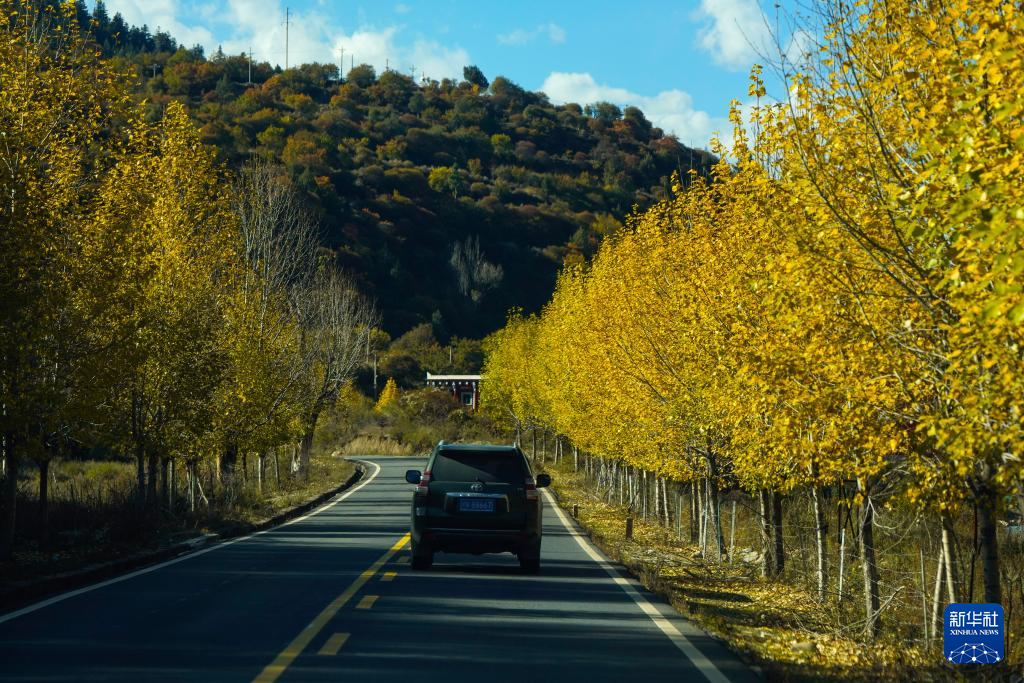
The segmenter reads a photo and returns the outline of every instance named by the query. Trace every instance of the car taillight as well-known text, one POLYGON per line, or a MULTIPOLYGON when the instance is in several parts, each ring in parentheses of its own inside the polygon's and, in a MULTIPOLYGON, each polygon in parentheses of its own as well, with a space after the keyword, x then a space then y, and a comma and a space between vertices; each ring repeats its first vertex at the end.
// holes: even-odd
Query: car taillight
POLYGON ((539 501, 539 492, 536 486, 535 480, 531 477, 527 477, 525 480, 526 501, 539 501))
POLYGON ((420 480, 415 489, 415 497, 426 497, 428 494, 429 484, 431 476, 430 471, 424 471, 421 476, 420 480))

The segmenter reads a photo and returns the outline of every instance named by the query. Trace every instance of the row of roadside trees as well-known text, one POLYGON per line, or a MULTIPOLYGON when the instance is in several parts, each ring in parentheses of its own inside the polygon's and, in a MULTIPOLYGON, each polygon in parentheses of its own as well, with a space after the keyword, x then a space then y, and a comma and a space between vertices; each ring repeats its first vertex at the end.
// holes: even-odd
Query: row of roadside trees
POLYGON ((680 178, 672 198, 633 218, 627 230, 605 241, 591 265, 564 270, 552 300, 538 317, 515 316, 486 342, 484 405, 515 423, 551 429, 615 468, 638 468, 686 485, 705 505, 717 556, 723 553, 718 497, 722 490, 742 488, 759 501, 766 562, 773 553, 782 565, 780 497, 804 493, 813 500, 818 596, 824 600, 831 584, 825 500, 838 500, 855 514, 864 589, 863 630, 869 638, 879 633, 881 607, 874 519, 883 506, 898 506, 915 519, 932 519, 943 535, 937 570, 950 602, 963 598, 964 580, 956 575, 954 524, 965 510, 977 515, 973 551, 981 559, 983 601, 1001 602, 999 519, 1021 493, 1024 432, 1021 399, 1024 394, 1024 107, 1024 20, 1016 5, 998 0, 897 0, 848 3, 829 0, 800 35, 818 39, 800 65, 778 60, 791 94, 785 103, 766 102, 759 68, 752 73, 750 95, 758 101, 747 121, 733 104, 734 144, 709 178, 680 178))
POLYGON ((128 79, 100 58, 75 21, 73 4, 58 12, 27 0, 0 0, 0 301, 0 396, 4 465, 0 559, 12 557, 19 472, 28 459, 40 465, 40 502, 45 516, 48 462, 93 451, 129 455, 136 460, 139 504, 156 508, 176 460, 189 472, 189 498, 195 501, 196 467, 202 461, 216 460, 223 485, 232 485, 239 454, 257 454, 262 474, 264 453, 282 443, 302 442, 294 467, 305 477, 314 430, 320 417, 361 362, 369 333, 377 322, 375 311, 317 249, 315 226, 280 169, 255 160, 233 179, 218 164, 181 107, 171 103, 157 120, 146 120, 143 107, 130 99, 128 79))

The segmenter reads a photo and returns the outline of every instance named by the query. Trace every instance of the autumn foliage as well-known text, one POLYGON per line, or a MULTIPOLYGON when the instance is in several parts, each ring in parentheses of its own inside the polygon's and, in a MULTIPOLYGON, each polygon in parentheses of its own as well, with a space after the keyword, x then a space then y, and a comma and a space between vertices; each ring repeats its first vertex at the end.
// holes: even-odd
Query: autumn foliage
POLYGON ((294 467, 300 478, 308 471, 308 450, 319 417, 351 377, 376 317, 370 305, 327 263, 318 263, 311 223, 294 205, 294 194, 277 166, 255 163, 240 171, 236 186, 179 103, 171 102, 154 121, 130 96, 128 81, 80 31, 73 2, 57 8, 28 0, 0 0, 0 263, 0 415, 4 462, 0 561, 12 556, 19 469, 30 458, 40 469, 41 535, 45 535, 47 470, 51 461, 90 452, 135 458, 139 508, 153 512, 166 505, 176 468, 187 473, 189 505, 205 499, 196 475, 197 463, 215 463, 219 484, 232 491, 237 460, 249 453, 258 457, 260 478, 267 449, 302 440, 294 467))
MULTIPOLYGON (((864 631, 871 637, 879 631, 879 594, 873 531, 874 510, 884 503, 900 504, 941 522, 945 533, 962 510, 976 510, 985 602, 1001 598, 998 519, 1021 492, 1024 376, 1024 224, 1023 21, 1017 5, 996 0, 942 2, 902 0, 896 2, 822 3, 819 41, 798 65, 779 59, 790 88, 789 102, 767 103, 758 68, 752 74, 750 94, 758 103, 746 121, 733 106, 734 142, 709 178, 678 178, 671 198, 634 217, 625 232, 606 240, 590 265, 563 270, 555 293, 539 317, 511 316, 507 327, 488 339, 483 404, 518 425, 533 423, 552 429, 591 454, 680 482, 707 485, 714 509, 719 490, 738 488, 766 498, 809 492, 817 510, 823 493, 838 497, 856 512, 864 583, 864 631)), ((823 546, 817 567, 820 596, 825 597, 829 568, 823 546)), ((963 583, 950 572, 949 598, 963 583)), ((826 544, 822 521, 817 543, 826 544)))

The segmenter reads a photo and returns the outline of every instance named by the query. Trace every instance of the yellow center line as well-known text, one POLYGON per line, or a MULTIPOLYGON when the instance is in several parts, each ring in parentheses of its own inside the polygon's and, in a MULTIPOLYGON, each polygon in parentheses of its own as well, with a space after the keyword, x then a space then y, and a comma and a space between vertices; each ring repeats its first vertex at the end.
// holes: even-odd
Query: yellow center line
POLYGON ((380 597, 377 595, 365 595, 356 606, 357 609, 371 609, 376 601, 380 597))
POLYGON ((381 581, 386 582, 392 581, 397 575, 397 572, 393 571, 387 571, 382 574, 381 581))
POLYGON ((334 633, 325 643, 319 651, 317 655, 328 656, 334 656, 346 642, 350 635, 349 633, 334 633))
POLYGON ((355 580, 352 584, 317 615, 281 653, 254 679, 252 683, 273 683, 301 653, 321 630, 376 572, 410 541, 407 533, 355 580))

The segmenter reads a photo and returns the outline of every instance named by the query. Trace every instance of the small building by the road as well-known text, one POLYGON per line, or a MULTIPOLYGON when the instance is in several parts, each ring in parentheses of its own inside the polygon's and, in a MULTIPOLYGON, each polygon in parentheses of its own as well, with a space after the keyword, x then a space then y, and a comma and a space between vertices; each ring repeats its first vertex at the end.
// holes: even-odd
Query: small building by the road
POLYGON ((427 372, 426 377, 427 386, 448 391, 459 400, 461 404, 467 408, 474 410, 479 409, 480 395, 479 388, 481 379, 481 375, 437 375, 427 372))

